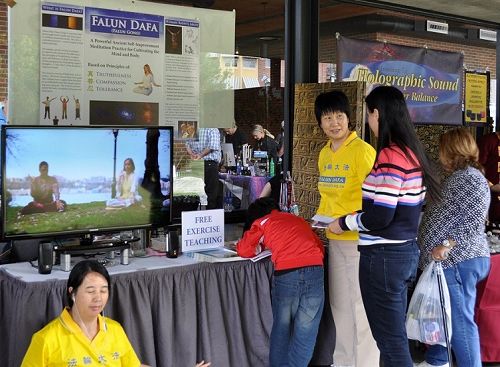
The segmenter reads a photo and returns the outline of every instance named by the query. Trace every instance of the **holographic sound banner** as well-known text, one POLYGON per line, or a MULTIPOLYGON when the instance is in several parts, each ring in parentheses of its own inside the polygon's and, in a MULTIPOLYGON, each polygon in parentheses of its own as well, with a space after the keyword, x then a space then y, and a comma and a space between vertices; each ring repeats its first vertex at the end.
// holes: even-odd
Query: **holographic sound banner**
POLYGON ((458 53, 439 51, 423 48, 418 48, 396 45, 383 42, 369 41, 337 37, 337 69, 339 77, 342 81, 364 81, 368 83, 370 89, 379 85, 388 85, 396 87, 404 94, 413 122, 421 124, 442 124, 461 125, 463 121, 462 113, 463 55, 458 53))

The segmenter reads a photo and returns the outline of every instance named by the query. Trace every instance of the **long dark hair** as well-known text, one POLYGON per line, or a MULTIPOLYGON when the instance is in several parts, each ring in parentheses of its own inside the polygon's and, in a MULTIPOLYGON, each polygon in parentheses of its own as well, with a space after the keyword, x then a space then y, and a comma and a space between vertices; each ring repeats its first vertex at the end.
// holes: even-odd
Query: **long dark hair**
POLYGON ((431 200, 440 200, 440 187, 436 172, 429 159, 419 139, 416 134, 414 126, 409 114, 405 99, 401 91, 394 87, 390 86, 378 86, 372 90, 365 99, 368 110, 373 113, 376 108, 379 116, 377 155, 383 149, 393 144, 397 145, 403 152, 408 160, 414 164, 420 166, 423 174, 423 181, 431 200), (415 161, 410 152, 417 158, 418 162, 415 161))

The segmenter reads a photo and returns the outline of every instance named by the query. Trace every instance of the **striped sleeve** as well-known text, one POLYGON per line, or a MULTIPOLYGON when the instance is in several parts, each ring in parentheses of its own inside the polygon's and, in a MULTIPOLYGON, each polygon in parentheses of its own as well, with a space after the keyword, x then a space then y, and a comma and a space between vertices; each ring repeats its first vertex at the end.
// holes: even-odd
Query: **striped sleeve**
POLYGON ((422 173, 420 168, 408 160, 402 152, 397 148, 390 147, 381 151, 378 157, 376 164, 363 184, 363 212, 349 215, 345 220, 346 225, 352 230, 365 231, 371 231, 385 228, 394 221, 397 209, 403 207, 420 207, 423 201, 425 194, 425 189, 423 186, 422 173))

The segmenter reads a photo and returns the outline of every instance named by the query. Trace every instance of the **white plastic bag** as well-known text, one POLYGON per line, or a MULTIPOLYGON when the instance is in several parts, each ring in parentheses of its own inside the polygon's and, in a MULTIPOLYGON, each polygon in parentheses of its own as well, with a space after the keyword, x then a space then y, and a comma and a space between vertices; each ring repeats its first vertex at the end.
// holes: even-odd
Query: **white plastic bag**
POLYGON ((407 338, 418 340, 423 343, 431 345, 437 344, 447 347, 444 328, 444 318, 446 318, 448 335, 449 340, 451 340, 452 325, 451 324, 451 310, 449 293, 441 262, 432 261, 424 270, 417 284, 409 304, 406 321, 407 338), (442 296, 440 296, 438 277, 440 278, 442 287, 442 296), (445 302, 442 308, 441 300, 445 302), (443 307, 445 310, 445 315, 443 315, 443 307))

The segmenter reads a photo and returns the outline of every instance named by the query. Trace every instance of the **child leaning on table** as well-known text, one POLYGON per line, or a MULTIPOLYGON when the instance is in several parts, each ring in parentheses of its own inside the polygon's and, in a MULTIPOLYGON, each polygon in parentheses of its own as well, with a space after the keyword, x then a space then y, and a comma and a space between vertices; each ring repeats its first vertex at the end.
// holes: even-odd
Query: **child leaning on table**
POLYGON ((242 238, 237 244, 237 253, 243 257, 253 257, 266 247, 272 254, 271 258, 274 265, 274 273, 272 287, 272 303, 273 323, 270 340, 270 367, 281 365, 307 366, 312 356, 324 303, 323 244, 305 220, 290 213, 280 212, 278 206, 272 198, 260 198, 249 206, 247 216, 247 224, 242 238))

